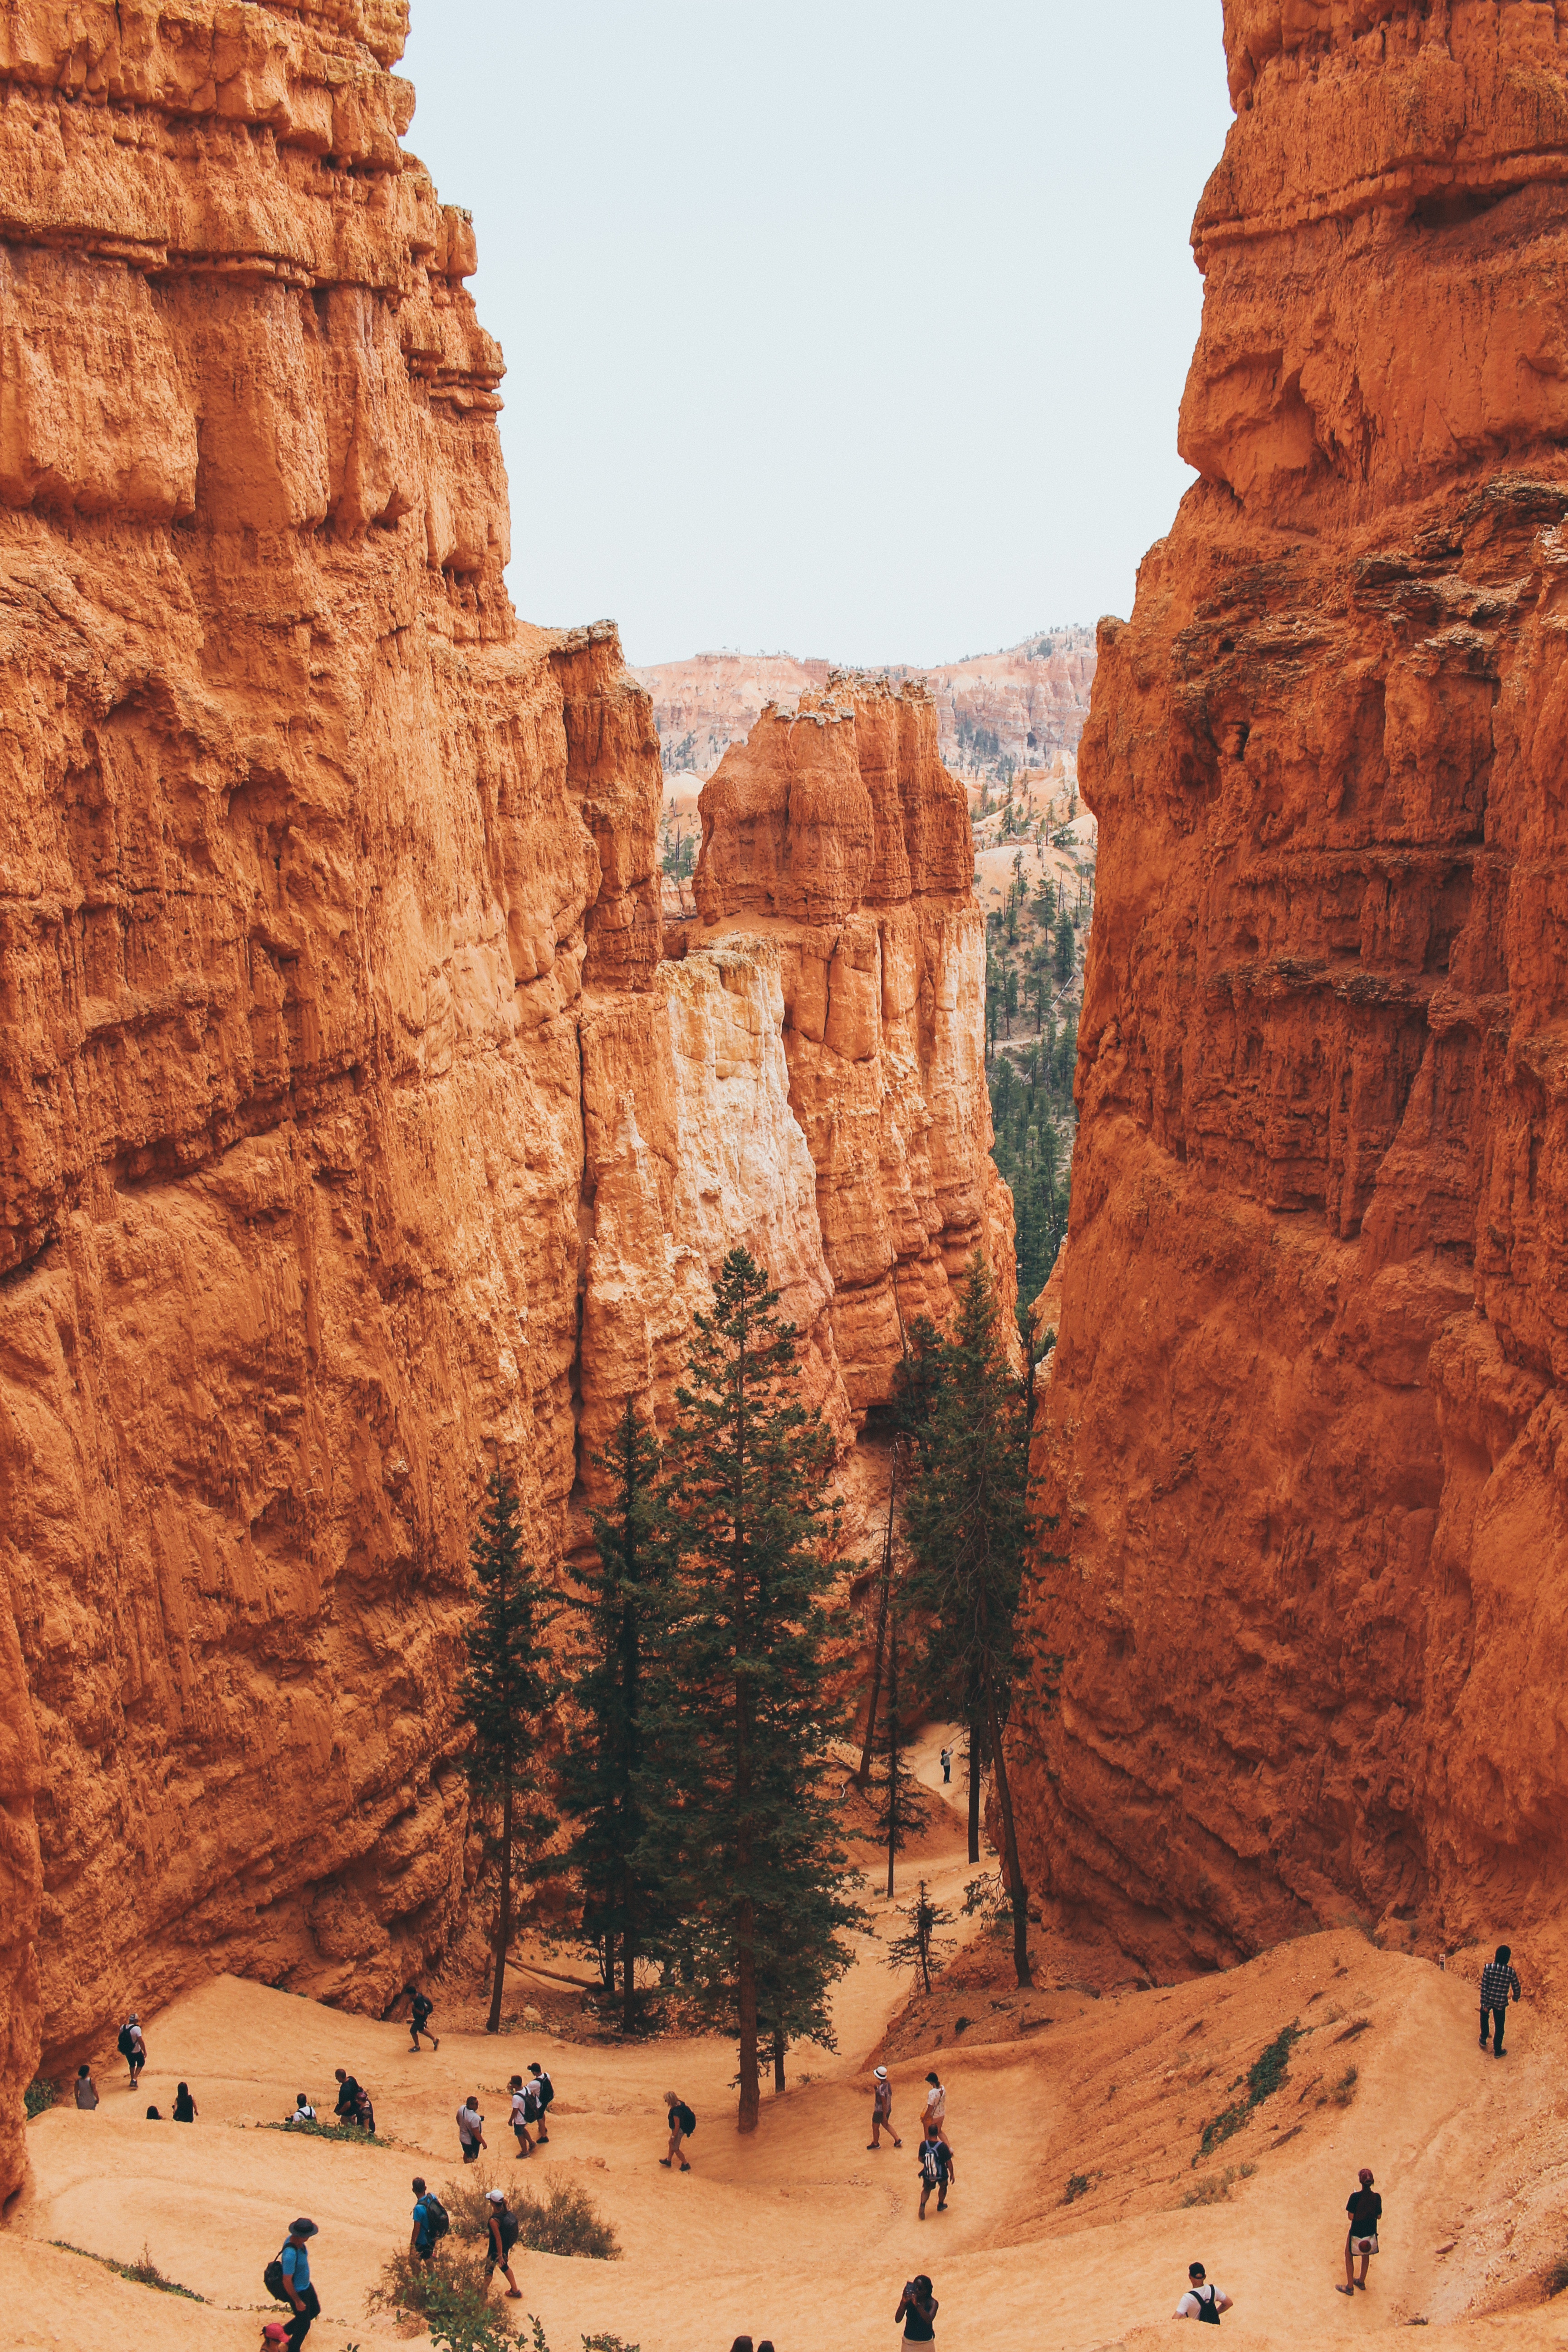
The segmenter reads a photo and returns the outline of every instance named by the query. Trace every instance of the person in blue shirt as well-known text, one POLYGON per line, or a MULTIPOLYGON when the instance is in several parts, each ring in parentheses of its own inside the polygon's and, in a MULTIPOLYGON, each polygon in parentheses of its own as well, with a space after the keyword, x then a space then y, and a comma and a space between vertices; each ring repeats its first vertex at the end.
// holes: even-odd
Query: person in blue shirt
POLYGON ((413 2210, 413 2225, 409 2250, 411 2258, 426 2263, 431 2259, 435 2250, 435 2242, 430 2231, 428 2210, 425 2202, 426 2185, 423 2177, 415 2176, 411 2184, 417 2200, 413 2210))
POLYGON ((311 2280, 308 2241, 319 2233, 316 2223, 302 2216, 292 2222, 280 2256, 284 2288, 294 2315, 287 2328, 287 2340, 293 2352, 299 2351, 321 2307, 311 2280))

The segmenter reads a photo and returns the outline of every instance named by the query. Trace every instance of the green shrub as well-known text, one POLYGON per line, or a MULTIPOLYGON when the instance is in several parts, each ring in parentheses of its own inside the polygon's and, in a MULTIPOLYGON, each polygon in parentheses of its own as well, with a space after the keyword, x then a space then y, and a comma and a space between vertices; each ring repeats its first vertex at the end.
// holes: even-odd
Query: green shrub
POLYGON ((373 2313, 411 2314, 424 2320, 436 2341, 449 2343, 455 2352, 492 2352, 492 2347, 510 2347, 516 2341, 503 2316, 489 2306, 483 2247, 446 2240, 433 2263, 426 2263, 402 2248, 384 2262, 379 2284, 367 2295, 367 2308, 373 2313))
POLYGON ((141 2263, 128 2264, 60 2241, 50 2241, 56 2248, 95 2262, 124 2279, 205 2305, 207 2298, 164 2275, 152 2261, 148 2245, 145 2241, 141 2263))
POLYGON ((1280 2086, 1287 2078, 1290 2049, 1300 2037, 1300 2028, 1292 2021, 1264 2050, 1244 2077, 1238 2077, 1232 2088, 1245 2087, 1244 2095, 1205 2126, 1195 2163, 1211 2153, 1214 2147, 1243 2128, 1254 2110, 1280 2086))
POLYGON ((390 2138, 374 2133, 369 2133, 355 2126, 323 2123, 320 2121, 300 2122, 291 2119, 279 2123, 267 2123, 262 2128, 287 2132, 292 2137, 310 2137, 335 2142, 389 2148, 396 2144, 390 2138))
POLYGON ((1063 2204, 1069 2204, 1089 2192, 1092 2184, 1088 2175, 1074 2173, 1067 2181, 1063 2200, 1063 2204))
POLYGON ((30 2120, 52 2108, 56 2101, 56 2084, 50 2080, 39 2076, 27 2085, 24 2094, 24 2104, 26 2117, 30 2120))
POLYGON ((509 2208, 519 2222, 521 2246, 531 2252, 600 2260, 618 2260, 622 2252, 612 2227, 601 2218, 586 2190, 575 2182, 547 2176, 541 2180, 539 2192, 496 2180, 491 2166, 482 2161, 458 2179, 449 2180, 440 2192, 451 2219, 454 2236, 483 2242, 488 2232, 488 2191, 492 2187, 507 2185, 509 2208))

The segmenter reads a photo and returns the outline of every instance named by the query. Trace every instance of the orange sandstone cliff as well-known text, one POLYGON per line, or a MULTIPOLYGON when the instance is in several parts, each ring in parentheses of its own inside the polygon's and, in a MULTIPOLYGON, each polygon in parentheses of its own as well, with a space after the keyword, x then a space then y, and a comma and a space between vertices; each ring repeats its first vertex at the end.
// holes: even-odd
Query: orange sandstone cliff
MULTIPOLYGON (((543 1556, 570 1553, 595 1454, 628 1392, 666 1412, 694 1305, 736 1241, 765 1259, 804 1334, 811 1388, 847 1445, 890 1365, 885 1288, 895 1262, 929 1300, 942 1264, 984 1234, 1010 1277, 1007 1224, 988 1166, 968 827, 931 751, 878 771, 879 866, 860 860, 861 807, 821 808, 802 855, 833 877, 813 919, 837 1011, 799 1077, 801 936, 789 924, 736 919, 665 958, 655 861, 661 767, 649 705, 606 625, 563 635, 519 625, 501 580, 510 528, 496 421, 502 362, 467 295, 475 236, 402 146, 414 93, 392 73, 407 26, 402 0, 16 2, 0 20, 0 2200, 20 2178, 20 2086, 105 2045, 116 2017, 219 1967, 374 2009, 447 1936, 464 1897, 467 1822, 450 1721, 471 1519, 489 1467, 510 1471, 543 1556), (864 1263, 823 1195, 836 1087, 882 1186, 864 1263)), ((742 853, 719 893, 746 893, 742 853)))
POLYGON ((1564 1475, 1568 821, 1568 5, 1496 0, 1226 0, 1226 31, 1236 122, 1194 225, 1206 304, 1180 437, 1201 478, 1142 569, 1131 623, 1105 623, 1081 778, 1100 825, 1100 884, 1080 1034, 1079 1137, 1057 1348, 1035 1445, 1046 1509, 1027 1638, 1066 1661, 1054 1714, 1035 1689, 1013 1731, 1034 1885, 1105 1917, 1155 1964, 1224 1960, 1318 1920, 1353 1916, 1426 1949, 1549 1916, 1568 1878, 1568 1484, 1564 1475))

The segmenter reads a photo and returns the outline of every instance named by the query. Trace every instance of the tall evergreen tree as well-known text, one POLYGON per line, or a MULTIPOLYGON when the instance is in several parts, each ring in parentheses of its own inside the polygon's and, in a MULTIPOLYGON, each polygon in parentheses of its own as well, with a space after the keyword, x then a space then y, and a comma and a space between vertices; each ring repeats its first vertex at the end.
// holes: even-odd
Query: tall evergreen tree
POLYGON ((895 1863, 910 1834, 923 1826, 924 1811, 914 1778, 909 1767, 900 1716, 899 1628, 899 1597, 895 1590, 889 1596, 885 1709, 881 1741, 882 1770, 879 1784, 878 1834, 887 1850, 887 1897, 891 1900, 895 1891, 895 1863))
POLYGON ((468 1663, 458 1686, 459 1717, 472 1735, 462 1759, 476 1810, 489 1823, 485 1856, 497 1874, 493 1982, 487 2032, 500 2032, 506 1960, 513 1928, 514 1848, 520 1839, 533 1853, 558 1826, 545 1806, 538 1725, 553 1695, 543 1634, 546 1624, 535 1568, 523 1555, 517 1495, 510 1480, 496 1470, 487 1482, 486 1501, 469 1551, 479 1592, 476 1614, 463 1633, 468 1663))
POLYGON ((691 1360, 666 1448, 660 1503, 676 1572, 664 1638, 673 1721, 665 1736, 681 1750, 685 1774, 664 1833, 679 1851, 697 1994, 738 2032, 740 2064, 739 2128, 754 2130, 760 2115, 759 2027, 793 2032, 823 2016, 826 1989, 850 1962, 840 1935, 859 1915, 838 1890, 845 1861, 825 1782, 830 1741, 839 1726, 826 1689, 825 1595, 832 1578, 827 1483, 834 1454, 830 1432, 799 1402, 795 1329, 777 1317, 778 1295, 747 1251, 733 1250, 722 1263, 710 1314, 698 1315, 691 1360))
POLYGON ((922 1991, 929 1996, 934 1976, 940 1973, 952 1942, 940 1932, 952 1922, 952 1912, 929 1896, 923 1878, 919 1884, 916 1904, 904 1907, 900 1915, 908 1924, 906 1931, 889 1940, 885 1956, 885 1965, 897 1969, 913 1967, 922 1991))
POLYGON ((659 1639, 668 1612, 668 1556, 660 1536, 655 1486, 660 1456, 657 1441, 628 1397, 610 1445, 599 1464, 611 1481, 610 1508, 591 1514, 596 1557, 583 1581, 586 1636, 571 1685, 582 1727, 558 1766, 562 1802, 577 1825, 567 1859, 582 1884, 584 1934, 602 1948, 606 1990, 615 1994, 618 1960, 622 2030, 637 2028, 636 1962, 662 1953, 667 1917, 662 1873, 650 1851, 649 1776, 658 1770, 658 1756, 647 1727, 662 1716, 656 1679, 662 1668, 659 1639))
POLYGON ((971 1260, 954 1326, 938 1348, 931 1443, 908 1506, 907 1523, 919 1573, 915 1594, 932 1612, 929 1651, 933 1666, 962 1702, 969 1728, 972 1825, 977 1811, 979 1767, 987 1754, 994 1766, 1004 1833, 1004 1866, 1014 1912, 1015 1963, 1020 1986, 1029 1983, 1026 1890, 1021 1871, 1002 1730, 1009 1712, 1014 1675, 1014 1634, 1026 1531, 1028 1420, 1026 1393, 1006 1364, 989 1270, 977 1251, 971 1260))

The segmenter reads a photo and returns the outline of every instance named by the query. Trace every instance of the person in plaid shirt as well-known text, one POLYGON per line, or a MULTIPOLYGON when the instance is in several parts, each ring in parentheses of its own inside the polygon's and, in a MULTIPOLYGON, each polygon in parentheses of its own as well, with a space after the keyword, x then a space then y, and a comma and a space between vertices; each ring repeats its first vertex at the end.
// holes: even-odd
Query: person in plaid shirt
POLYGON ((1480 2047, 1484 2050, 1488 2045, 1489 2025, 1496 2021, 1491 2041, 1496 2058, 1505 2055, 1503 2047, 1507 2008, 1510 1998, 1521 1999, 1521 1980, 1511 1964, 1511 1948, 1506 1945, 1498 1947, 1494 1961, 1484 1968, 1480 1982, 1480 2047))

